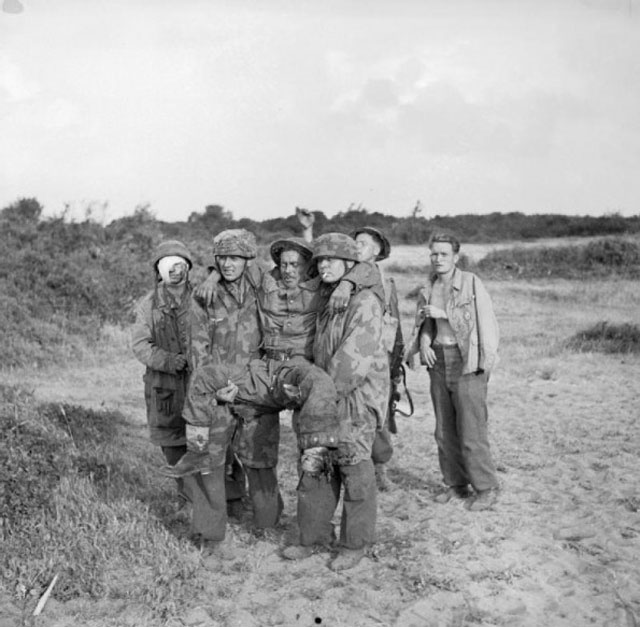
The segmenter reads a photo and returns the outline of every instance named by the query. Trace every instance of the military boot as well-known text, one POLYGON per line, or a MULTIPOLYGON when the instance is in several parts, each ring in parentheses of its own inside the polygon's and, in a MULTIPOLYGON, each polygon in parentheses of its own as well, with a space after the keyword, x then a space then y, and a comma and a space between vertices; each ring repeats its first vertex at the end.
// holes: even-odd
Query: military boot
POLYGON ((190 425, 186 425, 187 452, 173 465, 165 465, 161 471, 163 475, 174 478, 179 478, 196 474, 209 474, 211 471, 211 465, 208 451, 209 437, 209 428, 190 425))

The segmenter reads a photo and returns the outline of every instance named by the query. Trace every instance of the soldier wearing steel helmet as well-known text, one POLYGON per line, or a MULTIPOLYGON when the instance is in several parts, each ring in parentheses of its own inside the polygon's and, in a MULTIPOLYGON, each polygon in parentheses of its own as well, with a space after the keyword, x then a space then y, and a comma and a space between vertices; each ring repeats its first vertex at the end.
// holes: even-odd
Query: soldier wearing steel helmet
MULTIPOLYGON (((378 487, 382 491, 391 489, 393 485, 386 472, 386 464, 391 458, 393 451, 390 433, 397 432, 392 406, 399 394, 398 389, 402 374, 402 360, 404 349, 404 342, 401 325, 397 290, 394 279, 390 277, 381 277, 381 283, 385 304, 383 340, 389 359, 390 397, 384 423, 379 426, 373 448, 373 457, 378 487)), ((390 241, 379 229, 369 226, 363 226, 354 230, 351 235, 356 242, 360 261, 380 262, 388 258, 391 251, 390 241)))
MULTIPOLYGON (((303 559, 311 555, 314 545, 327 545, 333 542, 333 526, 331 522, 343 486, 343 507, 338 556, 331 562, 331 568, 338 571, 352 568, 360 562, 367 547, 375 541, 376 510, 376 482, 371 454, 377 426, 384 418, 388 395, 388 359, 381 341, 383 322, 383 303, 380 295, 365 287, 352 296, 344 313, 338 316, 332 316, 325 304, 318 317, 313 351, 314 363, 325 370, 333 380, 338 396, 338 416, 342 430, 338 447, 333 451, 320 449, 303 451, 298 491, 298 518, 301 544, 285 548, 284 556, 290 559, 303 559)), ((348 271, 358 265, 358 252, 354 240, 347 235, 339 233, 327 233, 313 241, 314 254, 312 262, 318 272, 321 283, 320 295, 327 304, 332 292, 348 271)))
MULTIPOLYGON (((160 243, 154 253, 152 260, 155 277, 153 289, 140 300, 136 307, 136 318, 131 333, 132 350, 137 359, 147 367, 144 376, 144 392, 151 442, 160 446, 168 464, 175 464, 186 451, 185 422, 183 415, 184 401, 191 368, 189 354, 192 302, 192 289, 189 279, 189 272, 193 264, 189 250, 181 241, 168 240, 160 243)), ((178 491, 182 500, 192 502, 191 530, 194 535, 207 537, 215 532, 213 512, 209 504, 208 490, 210 486, 206 478, 192 476, 177 479, 178 491)), ((242 498, 242 490, 238 491, 238 484, 234 481, 227 485, 226 493, 229 500, 242 498)))
POLYGON ((244 229, 228 229, 215 236, 213 243, 213 265, 221 277, 214 299, 208 303, 197 301, 193 308, 192 345, 193 374, 188 390, 185 407, 187 454, 178 462, 165 468, 166 475, 178 477, 204 473, 217 486, 211 495, 212 507, 216 512, 217 533, 214 539, 219 543, 209 548, 218 553, 226 531, 225 486, 225 452, 232 443, 241 460, 247 476, 254 515, 254 524, 259 527, 275 526, 282 509, 282 500, 277 483, 276 470, 279 434, 279 420, 277 412, 264 412, 254 420, 239 423, 229 404, 252 359, 259 355, 261 341, 256 294, 248 263, 257 256, 256 236, 244 229))

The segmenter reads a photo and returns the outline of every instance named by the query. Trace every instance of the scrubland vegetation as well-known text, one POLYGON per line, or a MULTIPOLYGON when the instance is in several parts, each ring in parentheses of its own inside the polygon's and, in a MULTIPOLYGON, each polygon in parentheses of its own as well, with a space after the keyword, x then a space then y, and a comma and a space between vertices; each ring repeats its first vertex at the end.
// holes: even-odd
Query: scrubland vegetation
MULTIPOLYGON (((518 215, 429 220, 413 216, 424 229, 423 247, 430 229, 448 226, 469 240, 482 241, 485 232, 511 240, 540 235, 603 235, 584 243, 547 247, 507 247, 465 264, 483 277, 493 295, 502 331, 502 365, 492 383, 491 407, 496 458, 505 484, 504 506, 481 519, 462 510, 434 510, 429 497, 440 486, 425 373, 408 373, 418 410, 401 424, 390 474, 400 489, 380 497, 379 542, 365 567, 347 578, 330 575, 316 555, 312 571, 280 561, 278 550, 295 535, 295 464, 291 429, 283 424, 281 476, 286 505, 283 527, 271 534, 254 534, 247 526, 232 526, 241 558, 217 573, 203 572, 200 557, 186 536, 188 514, 177 510, 172 483, 156 474, 161 454, 147 442, 139 368, 127 349, 127 330, 134 300, 148 289, 153 279, 149 261, 154 246, 163 238, 178 237, 190 246, 199 267, 206 262, 210 238, 219 228, 243 226, 258 231, 262 243, 297 232, 294 219, 265 221, 259 228, 214 206, 178 224, 159 223, 145 208, 108 225, 45 217, 34 199, 21 201, 0 212, 0 297, 3 382, 0 386, 0 509, 1 554, 0 617, 11 616, 17 625, 181 625, 200 606, 204 625, 297 625, 291 616, 333 617, 331 625, 412 625, 402 617, 419 603, 463 596, 455 615, 430 606, 434 624, 565 625, 635 619, 640 610, 638 567, 625 563, 624 577, 616 564, 638 549, 640 529, 634 522, 640 498, 626 478, 639 460, 632 447, 634 406, 629 382, 637 372, 640 253, 638 219, 615 216, 556 220, 518 215), (36 603, 56 574, 60 576, 43 616, 31 616, 36 603), (617 596, 595 598, 609 589, 598 577, 603 568, 618 573, 617 596), (527 623, 508 602, 515 593, 540 622, 527 623), (561 536, 574 515, 595 534, 561 536), (552 597, 567 571, 575 580, 566 597, 552 597), (572 452, 585 451, 584 467, 577 471, 572 452), (593 508, 607 503, 604 524, 593 508), (482 597, 508 604, 492 610, 482 597), (599 420, 600 410, 622 422, 599 420), (557 478, 578 475, 575 485, 557 478), (609 466, 611 455, 618 457, 619 466, 609 466)), ((409 248, 401 246, 404 257, 390 259, 384 269, 398 281, 405 334, 410 328, 414 304, 411 296, 429 272, 426 263, 408 263, 409 248)), ((348 230, 364 222, 386 228, 392 218, 356 210, 330 220, 317 215, 320 230, 348 230)), ((400 227, 391 225, 392 243, 404 242, 400 227)))

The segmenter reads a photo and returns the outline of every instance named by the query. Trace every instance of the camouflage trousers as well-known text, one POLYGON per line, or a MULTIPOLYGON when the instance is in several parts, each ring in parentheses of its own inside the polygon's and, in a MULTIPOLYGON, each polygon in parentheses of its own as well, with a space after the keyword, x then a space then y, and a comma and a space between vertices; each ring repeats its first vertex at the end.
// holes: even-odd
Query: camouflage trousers
POLYGON ((208 364, 206 368, 202 368, 192 380, 185 403, 184 418, 191 425, 209 428, 209 445, 208 449, 212 467, 217 468, 224 465, 226 449, 230 446, 242 463, 249 485, 249 493, 253 507, 255 527, 263 528, 276 526, 283 508, 283 502, 278 485, 276 468, 278 459, 279 437, 279 414, 272 408, 257 406, 244 406, 245 412, 232 412, 232 405, 217 403, 215 397, 216 390, 224 386, 229 379, 238 384, 238 369, 232 370, 220 364, 208 364))
POLYGON ((334 383, 328 374, 303 357, 296 356, 284 361, 268 359, 253 360, 249 365, 246 377, 240 387, 234 408, 241 415, 247 412, 247 407, 255 408, 258 412, 269 411, 280 411, 286 409, 296 409, 298 442, 301 449, 318 446, 336 447, 340 437, 340 426, 337 414, 337 395, 334 383), (297 398, 292 398, 285 390, 286 386, 292 386, 297 392, 297 398))
POLYGON ((279 412, 284 409, 296 408, 299 446, 303 449, 315 446, 336 447, 341 434, 337 411, 337 395, 334 383, 327 373, 302 357, 297 356, 285 361, 255 359, 244 370, 222 364, 207 364, 193 376, 187 397, 184 419, 193 426, 214 427, 212 417, 215 413, 215 391, 231 381, 237 385, 239 390, 231 409, 241 422, 241 432, 236 442, 236 449, 243 462, 252 467, 269 467, 277 465, 279 436, 279 412), (297 398, 292 398, 285 390, 286 386, 292 386, 297 392, 297 398))

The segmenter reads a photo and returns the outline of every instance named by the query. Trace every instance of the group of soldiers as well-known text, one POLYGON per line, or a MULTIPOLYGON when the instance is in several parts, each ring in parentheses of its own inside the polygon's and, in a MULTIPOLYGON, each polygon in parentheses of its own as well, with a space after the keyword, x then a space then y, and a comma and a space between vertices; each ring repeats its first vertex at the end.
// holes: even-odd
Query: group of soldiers
POLYGON ((376 261, 389 256, 389 242, 379 230, 366 227, 353 234, 327 233, 312 240, 294 237, 274 241, 269 248, 275 267, 267 271, 256 264, 257 248, 254 234, 242 229, 227 229, 214 238, 209 277, 195 290, 190 284, 191 254, 180 241, 161 242, 152 261, 158 277, 154 289, 139 302, 132 340, 133 352, 146 366, 145 395, 152 442, 161 446, 167 463, 162 472, 177 480, 179 493, 192 504, 192 531, 209 553, 223 558, 230 548, 225 541, 227 515, 242 516, 244 489, 246 484, 255 528, 275 527, 283 508, 277 474, 280 411, 293 408, 293 425, 300 454, 297 514, 300 542, 283 550, 285 559, 305 559, 319 546, 335 546, 332 519, 342 491, 343 505, 338 553, 330 566, 337 571, 354 567, 375 538, 377 490, 390 486, 383 467, 393 452, 388 432, 390 388, 398 380, 403 348, 395 289, 386 287, 376 261))
POLYGON ((284 508, 277 477, 280 411, 291 408, 299 452, 297 500, 299 543, 284 548, 283 557, 294 560, 307 559, 318 547, 339 547, 329 567, 337 571, 354 568, 375 539, 377 492, 391 487, 384 468, 393 453, 389 432, 395 432, 393 409, 404 363, 417 353, 429 371, 440 466, 446 488, 435 499, 442 504, 454 498, 469 498, 468 509, 483 510, 494 505, 499 487, 488 444, 486 396, 489 373, 496 359, 498 332, 490 299, 476 275, 457 269, 459 241, 449 236, 431 238, 431 260, 434 274, 420 296, 412 336, 404 347, 394 280, 384 280, 377 262, 389 257, 390 242, 378 229, 364 226, 350 235, 329 232, 313 239, 308 215, 299 214, 305 236, 279 239, 269 246, 274 268, 265 271, 257 262, 256 236, 244 229, 225 229, 214 238, 208 278, 195 289, 188 280, 193 261, 185 245, 176 240, 161 242, 152 261, 157 281, 138 306, 132 341, 133 352, 147 368, 144 377, 148 420, 152 442, 160 446, 167 462, 161 472, 177 481, 179 494, 192 505, 191 531, 207 554, 219 560, 233 555, 225 536, 228 516, 243 518, 247 486, 255 528, 275 527, 284 508), (342 496, 340 539, 336 539, 332 519, 342 496))

